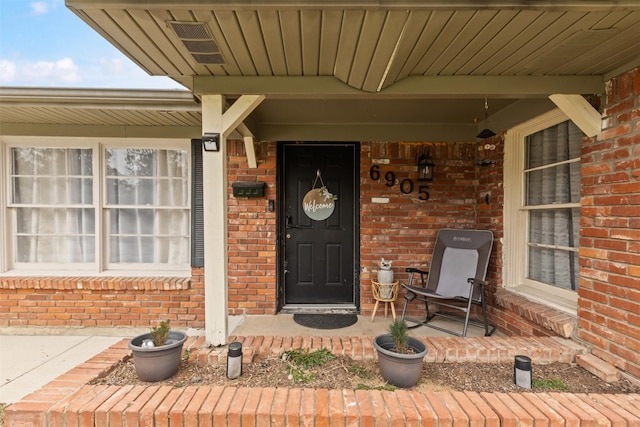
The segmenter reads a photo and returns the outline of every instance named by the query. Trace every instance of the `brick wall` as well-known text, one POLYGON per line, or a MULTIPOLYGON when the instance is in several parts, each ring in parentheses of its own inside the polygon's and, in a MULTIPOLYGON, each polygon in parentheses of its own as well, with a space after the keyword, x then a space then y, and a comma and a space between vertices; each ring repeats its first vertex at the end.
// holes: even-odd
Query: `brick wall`
POLYGON ((583 147, 581 238, 580 242, 579 325, 579 337, 593 345, 593 354, 640 378, 640 69, 637 68, 607 82, 603 119, 603 130, 599 136, 583 147))
MULTIPOLYGON (((478 183, 476 161, 477 143, 450 143, 366 142, 361 145, 360 199, 361 207, 361 281, 361 308, 363 315, 371 314, 375 302, 371 289, 371 278, 376 279, 378 266, 381 257, 393 261, 392 265, 396 279, 406 281, 408 276, 404 271, 407 266, 428 268, 437 230, 444 228, 474 228, 476 224, 476 214, 481 201, 476 191, 478 183), (435 165, 434 181, 430 182, 417 182, 417 158, 428 148, 435 165), (414 191, 404 195, 399 185, 406 177, 414 181, 414 191), (429 200, 418 199, 418 185, 428 184, 429 200), (372 181, 369 170, 375 165, 379 168, 380 179, 372 181), (395 173, 396 183, 389 188, 385 175, 390 171, 395 173), (385 203, 376 203, 375 198, 383 198, 385 203)), ((424 304, 412 303, 409 313, 415 317, 424 314, 424 304)), ((397 304, 401 308, 404 300, 400 298, 397 304)))
POLYGON ((503 182, 504 154, 504 138, 502 134, 483 141, 477 146, 482 149, 477 153, 478 161, 486 160, 488 164, 477 167, 478 177, 478 184, 476 189, 477 209, 476 227, 480 229, 486 229, 494 232, 494 245, 487 274, 487 279, 494 288, 502 285, 502 254, 503 220, 504 190, 503 182), (488 149, 483 148, 488 145, 488 149), (489 198, 485 199, 488 194, 489 198))
POLYGON ((160 320, 170 320, 172 326, 179 328, 204 328, 204 314, 203 273, 202 269, 193 269, 191 279, 161 278, 146 278, 40 277, 0 277, 0 327, 146 327, 160 320))
MULTIPOLYGON (((406 266, 428 266, 436 230, 446 227, 490 229, 496 237, 488 275, 492 288, 489 297, 491 319, 508 333, 515 335, 567 334, 564 322, 544 327, 537 308, 528 309, 497 292, 502 284, 503 141, 501 135, 483 142, 494 145, 495 149, 478 151, 477 143, 454 143, 362 142, 361 147, 360 193, 361 201, 361 284, 361 312, 370 316, 373 305, 370 282, 375 275, 380 257, 392 260, 397 279, 406 280, 406 266), (428 147, 436 165, 435 181, 428 183, 429 200, 419 200, 415 160, 428 147), (414 190, 403 195, 399 184, 405 177, 414 180, 414 190), (391 188, 386 185, 385 173, 393 171, 397 180, 391 188), (368 172, 373 165, 378 165, 381 178, 373 181, 368 172), (479 159, 493 160, 495 164, 476 166, 479 159), (389 198, 387 203, 374 203, 373 198, 389 198)), ((640 94, 640 69, 635 69, 608 82, 602 133, 584 144, 582 159, 582 214, 580 250, 579 338, 593 345, 595 355, 636 376, 640 376, 640 236, 640 94)), ((167 317, 175 327, 204 328, 204 294, 202 269, 193 269, 191 279, 71 278, 0 278, 0 326, 121 326, 146 327, 154 320, 167 317)), ((229 210, 229 314, 274 314, 276 310, 276 213, 268 211, 268 200, 276 200, 276 143, 255 144, 258 168, 248 170, 243 142, 230 141, 228 146, 229 210), (231 182, 248 180, 267 182, 265 198, 237 199, 231 195, 231 182)), ((418 317, 420 308, 409 313, 418 317)))
MULTIPOLYGON (((501 209, 499 164, 483 168, 480 180, 482 187, 478 193, 477 143, 407 143, 363 142, 361 146, 360 196, 361 200, 361 310, 364 315, 371 314, 373 303, 370 280, 375 274, 381 257, 391 260, 398 279, 406 280, 405 268, 409 266, 428 266, 436 231, 442 227, 471 228, 476 227, 476 212, 482 208, 481 223, 499 233, 501 222, 497 214, 501 209), (417 181, 416 158, 429 148, 436 166, 434 182, 423 183, 417 181), (414 190, 405 195, 400 189, 400 182, 406 178, 413 180, 414 190), (429 200, 418 199, 418 186, 428 184, 429 200), (374 163, 380 167, 381 178, 375 181, 371 179, 369 172, 374 163), (385 176, 390 170, 397 178, 392 187, 386 185, 385 176), (489 206, 484 201, 485 189, 494 192, 489 206), (388 198, 388 203, 372 203, 374 198, 388 198)), ((191 279, 73 278, 0 278, 0 287, 7 298, 0 300, 0 326, 145 327, 152 321, 162 318, 171 319, 173 327, 204 327, 204 293, 202 269, 194 269, 191 279)), ((277 309, 276 276, 276 212, 268 212, 268 200, 276 200, 276 143, 256 143, 257 169, 248 169, 243 142, 228 141, 228 200, 229 314, 275 314, 277 309), (265 198, 236 198, 232 196, 232 183, 238 181, 262 181, 266 183, 265 198)), ((414 315, 422 314, 421 306, 414 304, 414 315)), ((497 277, 497 270, 492 266, 491 276, 497 277)), ((502 257, 494 255, 493 265, 502 257)))
POLYGON ((249 170, 243 142, 231 141, 228 144, 228 179, 229 183, 228 212, 228 280, 229 288, 228 293, 229 315, 250 314, 276 314, 276 295, 276 212, 268 212, 268 200, 276 200, 276 143, 255 144, 258 167, 249 170), (266 183, 265 198, 236 198, 232 196, 231 185, 237 181, 259 181, 266 183))

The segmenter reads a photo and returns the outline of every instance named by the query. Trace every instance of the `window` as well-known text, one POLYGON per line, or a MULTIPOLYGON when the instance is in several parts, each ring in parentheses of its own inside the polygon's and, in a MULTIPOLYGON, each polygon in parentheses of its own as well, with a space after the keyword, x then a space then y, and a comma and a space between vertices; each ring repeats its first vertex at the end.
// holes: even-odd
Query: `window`
POLYGON ((108 264, 131 263, 182 264, 189 262, 189 217, 188 156, 186 150, 135 149, 125 148, 107 148, 105 159, 106 207, 108 231, 108 264))
POLYGON ((555 110, 510 130, 505 137, 505 266, 504 273, 505 285, 538 301, 572 312, 576 309, 579 270, 578 262, 580 206, 580 161, 583 132, 559 110, 555 110))
POLYGON ((570 121, 564 122, 525 137, 526 164, 523 178, 525 183, 525 208, 528 212, 528 259, 527 278, 554 286, 577 291, 580 204, 580 150, 583 133, 570 121))
POLYGON ((97 273, 121 270, 162 273, 181 270, 188 273, 190 257, 190 167, 188 142, 163 143, 127 140, 101 144, 68 142, 55 146, 16 143, 7 147, 8 174, 2 178, 8 181, 7 208, 10 217, 7 225, 6 270, 44 273, 52 270, 97 273))
POLYGON ((95 263, 95 214, 93 194, 93 162, 91 149, 81 148, 60 148, 14 147, 10 149, 11 174, 9 179, 11 191, 9 206, 13 208, 15 223, 14 235, 15 241, 15 263, 45 264, 54 263, 95 263))

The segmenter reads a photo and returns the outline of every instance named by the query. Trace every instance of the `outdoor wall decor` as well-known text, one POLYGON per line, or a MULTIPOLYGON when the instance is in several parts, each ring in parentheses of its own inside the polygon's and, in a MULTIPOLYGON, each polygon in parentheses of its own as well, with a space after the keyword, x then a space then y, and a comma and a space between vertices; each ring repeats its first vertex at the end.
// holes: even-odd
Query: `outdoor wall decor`
MULTIPOLYGON (((409 178, 405 178, 401 181, 399 181, 399 189, 402 194, 411 194, 415 188, 413 180, 409 178)), ((397 182, 397 178, 395 172, 391 171, 386 171, 384 175, 385 185, 390 188, 395 186, 397 182)), ((429 185, 419 185, 417 190, 418 194, 418 199, 423 200, 428 200, 430 196, 428 191, 429 185)), ((369 174, 370 178, 375 181, 379 180, 381 177, 380 165, 373 165, 370 169, 369 174)))
POLYGON ((434 166, 435 165, 430 156, 430 152, 429 148, 426 148, 423 154, 417 158, 418 181, 433 181, 434 166))
POLYGON ((316 177, 310 191, 306 193, 303 199, 303 211, 311 219, 318 221, 324 220, 330 217, 334 211, 335 207, 335 200, 337 200, 337 196, 329 192, 322 179, 320 170, 318 169, 316 173, 316 177), (319 179, 321 184, 321 188, 316 188, 319 179))

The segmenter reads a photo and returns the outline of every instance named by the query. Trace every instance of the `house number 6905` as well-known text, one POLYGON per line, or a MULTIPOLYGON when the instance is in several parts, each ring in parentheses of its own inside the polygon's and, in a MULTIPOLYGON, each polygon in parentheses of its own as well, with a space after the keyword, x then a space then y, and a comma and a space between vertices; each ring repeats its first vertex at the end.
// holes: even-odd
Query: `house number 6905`
MULTIPOLYGON (((409 194, 413 192, 414 188, 414 183, 412 179, 408 178, 404 178, 399 184, 401 194, 409 194)), ((390 188, 394 186, 396 182, 396 174, 392 171, 387 171, 384 175, 385 185, 390 188)), ((381 177, 380 165, 372 165, 369 172, 370 178, 375 181, 379 180, 381 177)), ((418 198, 421 200, 428 200, 429 198, 428 185, 418 185, 418 198)))

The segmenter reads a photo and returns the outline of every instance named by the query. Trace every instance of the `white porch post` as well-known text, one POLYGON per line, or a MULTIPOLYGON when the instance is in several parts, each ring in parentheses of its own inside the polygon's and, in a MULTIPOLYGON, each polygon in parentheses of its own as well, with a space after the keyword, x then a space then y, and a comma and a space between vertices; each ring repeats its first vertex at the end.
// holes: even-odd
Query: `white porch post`
POLYGON ((223 95, 202 95, 202 133, 220 133, 220 150, 216 152, 203 152, 203 179, 204 245, 205 330, 206 339, 212 345, 225 345, 228 337, 228 296, 227 265, 228 261, 227 246, 227 176, 226 153, 226 138, 223 126, 223 117, 225 101, 223 95))

